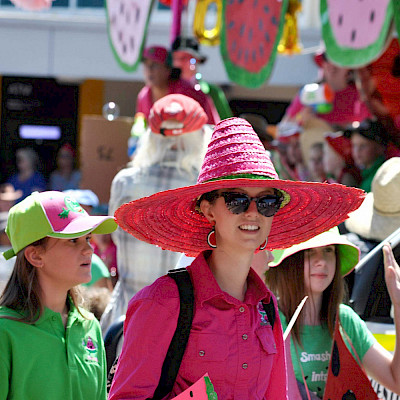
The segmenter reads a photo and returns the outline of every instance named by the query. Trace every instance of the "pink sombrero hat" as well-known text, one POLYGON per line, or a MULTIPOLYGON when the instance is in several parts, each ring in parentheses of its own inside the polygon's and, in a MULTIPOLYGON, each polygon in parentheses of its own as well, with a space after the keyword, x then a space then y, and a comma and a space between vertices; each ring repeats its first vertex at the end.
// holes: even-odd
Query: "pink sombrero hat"
POLYGON ((251 187, 275 188, 283 192, 285 198, 280 209, 274 217, 270 234, 268 238, 268 249, 283 249, 304 241, 337 225, 346 219, 349 213, 359 207, 365 195, 362 190, 337 184, 331 184, 280 180, 268 155, 253 128, 246 120, 239 118, 229 118, 218 123, 214 129, 197 183, 194 185, 165 191, 124 204, 115 213, 117 223, 126 231, 141 240, 168 250, 184 253, 191 256, 196 256, 201 252, 208 249, 207 236, 212 226, 196 207, 197 200, 204 193, 226 188, 251 187))

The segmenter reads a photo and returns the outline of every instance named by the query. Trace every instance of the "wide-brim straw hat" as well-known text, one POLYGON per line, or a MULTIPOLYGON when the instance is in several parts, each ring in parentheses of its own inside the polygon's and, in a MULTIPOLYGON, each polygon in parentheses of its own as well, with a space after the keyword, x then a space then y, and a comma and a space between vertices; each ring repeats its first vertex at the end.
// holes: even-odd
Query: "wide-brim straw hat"
POLYGON ((337 225, 348 217, 348 213, 358 208, 364 197, 364 192, 359 189, 347 187, 339 184, 330 184, 280 180, 268 155, 254 130, 246 120, 239 118, 230 118, 220 122, 215 126, 196 185, 165 191, 124 204, 115 213, 117 223, 126 231, 141 240, 171 251, 181 252, 191 256, 196 256, 201 252, 208 249, 207 236, 212 228, 211 224, 196 206, 200 195, 214 190, 245 187, 275 188, 283 192, 285 198, 280 209, 274 217, 268 240, 267 249, 282 249, 304 241, 337 225))
POLYGON ((345 223, 346 228, 350 231, 362 236, 363 238, 378 241, 383 241, 391 234, 400 227, 400 157, 393 157, 383 163, 374 176, 371 187, 371 191, 366 197, 359 209, 351 213, 348 220, 345 223))
POLYGON ((333 245, 338 245, 340 261, 340 272, 343 277, 352 271, 359 261, 360 256, 360 252, 359 248, 348 240, 344 235, 340 235, 338 228, 335 227, 314 237, 309 240, 286 249, 282 250, 273 250, 274 260, 267 265, 270 267, 276 267, 280 265, 283 260, 301 251, 318 247, 333 245))
POLYGON ((332 131, 332 127, 328 123, 321 119, 316 117, 312 117, 303 126, 303 130, 300 136, 300 144, 302 152, 303 158, 306 162, 310 157, 310 151, 313 145, 317 143, 324 143, 325 139, 324 138, 326 133, 332 131))

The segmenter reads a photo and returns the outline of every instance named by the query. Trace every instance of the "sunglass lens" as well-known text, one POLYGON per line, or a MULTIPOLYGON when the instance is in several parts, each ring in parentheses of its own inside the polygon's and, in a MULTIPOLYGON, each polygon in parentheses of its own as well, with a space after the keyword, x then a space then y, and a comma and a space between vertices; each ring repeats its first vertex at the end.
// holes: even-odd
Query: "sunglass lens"
POLYGON ((226 206, 230 212, 234 213, 235 214, 239 214, 247 210, 248 207, 250 202, 248 197, 245 195, 238 193, 233 193, 225 192, 227 193, 223 193, 223 195, 225 202, 226 206))
POLYGON ((269 196, 260 197, 257 202, 257 208, 260 214, 261 214, 266 217, 270 217, 274 216, 279 209, 282 201, 281 197, 277 196, 267 195, 269 196))

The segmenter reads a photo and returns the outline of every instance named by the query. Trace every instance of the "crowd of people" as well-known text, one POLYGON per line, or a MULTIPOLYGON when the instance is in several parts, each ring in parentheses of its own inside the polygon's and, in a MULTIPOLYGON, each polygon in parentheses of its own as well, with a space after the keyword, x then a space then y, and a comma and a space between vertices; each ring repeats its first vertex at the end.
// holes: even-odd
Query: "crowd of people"
MULTIPOLYGON (((145 117, 147 128, 139 139, 128 165, 116 173, 110 188, 108 216, 94 213, 100 202, 95 193, 81 186, 75 149, 66 142, 57 152, 57 166, 47 181, 38 170, 38 155, 28 147, 16 151, 16 173, 0 186, 1 243, 5 260, 16 260, 0 297, 0 399, 172 399, 188 389, 207 373, 219 399, 321 399, 329 386, 330 355, 338 331, 359 366, 348 374, 371 377, 391 391, 400 394, 399 335, 393 355, 383 348, 349 304, 346 286, 357 264, 372 248, 400 227, 400 214, 396 195, 400 187, 400 149, 397 145, 396 125, 388 126, 361 95, 356 84, 357 72, 332 65, 322 51, 314 57, 321 72, 317 84, 328 84, 334 95, 329 108, 313 108, 301 103, 301 92, 293 99, 274 134, 252 114, 246 119, 233 117, 224 93, 197 76, 197 65, 206 61, 195 39, 178 37, 169 50, 157 45, 143 49, 144 85, 137 98, 136 111, 145 117), (108 374, 104 336, 125 315, 123 334, 107 394, 106 382, 108 374), (173 351, 174 337, 181 334, 182 325, 188 333, 178 359, 173 351), (188 286, 182 291, 169 269, 183 274, 188 286), (302 300, 306 304, 296 317, 302 300)), ((383 246, 385 276, 396 333, 400 328, 400 270, 389 243, 383 246)), ((355 398, 359 398, 359 387, 349 387, 355 398)))

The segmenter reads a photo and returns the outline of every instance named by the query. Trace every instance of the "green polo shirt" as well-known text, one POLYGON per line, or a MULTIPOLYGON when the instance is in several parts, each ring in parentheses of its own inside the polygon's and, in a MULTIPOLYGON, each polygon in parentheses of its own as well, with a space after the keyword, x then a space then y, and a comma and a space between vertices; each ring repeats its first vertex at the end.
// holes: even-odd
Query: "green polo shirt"
POLYGON ((381 156, 379 156, 372 165, 372 166, 361 171, 362 180, 360 186, 360 188, 366 191, 367 192, 371 192, 371 189, 372 181, 377 171, 380 167, 385 161, 385 157, 381 156))
POLYGON ((46 308, 40 319, 32 325, 4 318, 4 316, 21 316, 16 311, 0 306, 0 400, 10 399, 27 400, 106 400, 106 366, 104 346, 98 321, 89 312, 82 310, 89 319, 83 318, 72 304, 65 329, 60 314, 46 308))

